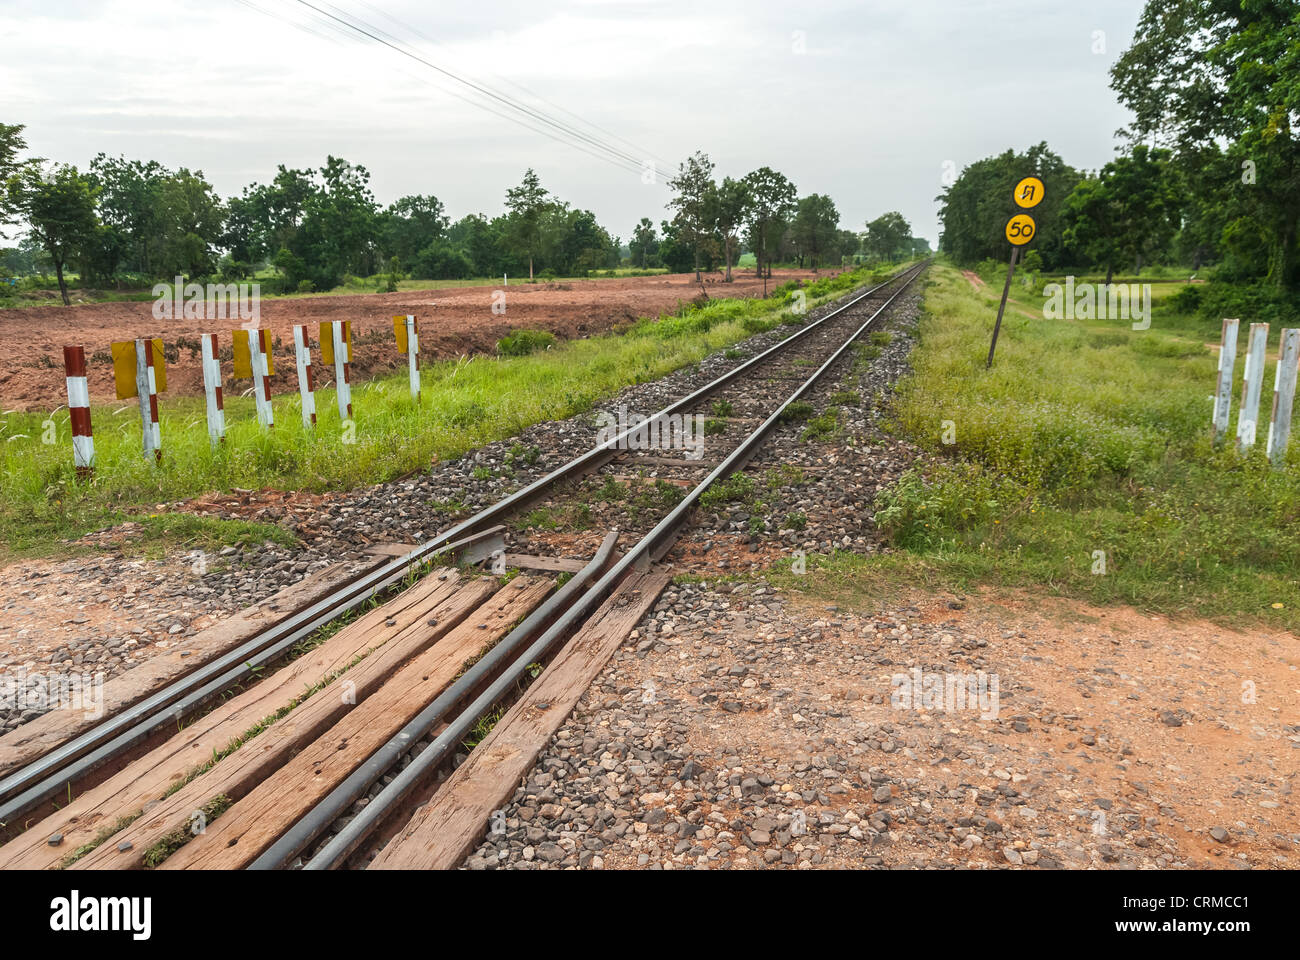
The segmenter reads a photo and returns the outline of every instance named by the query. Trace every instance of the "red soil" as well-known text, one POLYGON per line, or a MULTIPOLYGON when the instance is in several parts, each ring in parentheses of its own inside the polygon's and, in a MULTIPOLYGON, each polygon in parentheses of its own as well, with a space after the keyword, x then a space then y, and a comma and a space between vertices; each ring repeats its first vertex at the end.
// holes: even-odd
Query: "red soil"
MULTIPOLYGON (((426 358, 494 351, 497 340, 515 328, 545 329, 564 339, 593 335, 642 317, 671 311, 702 294, 693 274, 508 285, 504 315, 492 313, 494 285, 376 294, 262 300, 261 323, 277 340, 272 391, 297 390, 293 348, 293 324, 352 320, 356 378, 405 365, 405 358, 396 353, 391 316, 412 313, 421 319, 421 355, 426 358)), ((0 371, 0 407, 6 410, 52 409, 67 402, 61 347, 80 344, 86 349, 91 397, 98 402, 114 399, 110 342, 159 335, 168 346, 167 395, 202 393, 202 382, 197 335, 215 332, 227 358, 236 321, 154 320, 152 300, 0 310, 0 338, 9 361, 0 371), (177 358, 169 347, 186 338, 177 358)), ((717 274, 706 275, 703 288, 710 297, 761 297, 763 282, 746 270, 731 284, 722 283, 717 274)), ((812 271, 777 270, 767 289, 794 278, 814 278, 812 271)), ((319 386, 332 381, 332 370, 320 366, 319 353, 313 349, 319 386)), ((230 380, 231 365, 223 363, 227 389, 245 390, 251 382, 230 380)))

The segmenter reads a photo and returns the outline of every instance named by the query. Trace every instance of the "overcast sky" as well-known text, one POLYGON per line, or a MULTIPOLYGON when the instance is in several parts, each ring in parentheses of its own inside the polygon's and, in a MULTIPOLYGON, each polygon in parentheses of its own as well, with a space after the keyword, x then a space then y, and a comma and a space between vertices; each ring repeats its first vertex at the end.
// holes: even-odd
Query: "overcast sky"
MULTIPOLYGON (((842 227, 861 230, 865 221, 894 208, 911 220, 915 234, 938 240, 936 209, 946 161, 960 168, 981 157, 1045 140, 1072 165, 1094 170, 1114 155, 1114 132, 1129 121, 1108 86, 1108 68, 1129 43, 1142 5, 1134 0, 1063 3, 1053 0, 912 0, 852 3, 675 2, 516 0, 452 4, 392 0, 336 0, 335 7, 405 40, 436 64, 576 124, 566 110, 601 129, 586 131, 662 168, 701 148, 715 161, 719 178, 767 165, 784 172, 803 193, 828 193, 838 205, 842 227)), ((202 170, 224 197, 274 176, 276 166, 317 167, 329 153, 366 166, 381 204, 414 192, 438 195, 454 219, 471 212, 500 213, 505 191, 532 165, 546 187, 575 206, 592 209, 606 227, 626 241, 640 216, 663 219, 666 187, 538 134, 452 96, 469 92, 438 73, 378 44, 343 37, 314 20, 299 0, 54 0, 0 0, 0 123, 23 123, 33 154, 83 166, 100 151, 202 170)))

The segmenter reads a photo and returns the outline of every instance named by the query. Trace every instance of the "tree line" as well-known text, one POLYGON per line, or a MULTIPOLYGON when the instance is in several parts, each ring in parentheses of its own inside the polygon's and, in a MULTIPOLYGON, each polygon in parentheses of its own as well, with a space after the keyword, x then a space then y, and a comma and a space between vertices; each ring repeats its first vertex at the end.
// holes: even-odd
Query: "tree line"
MULTIPOLYGON (((434 280, 507 275, 584 275, 623 264, 621 239, 602 226, 590 210, 575 208, 546 189, 532 168, 505 195, 501 215, 470 214, 452 223, 441 200, 430 194, 404 196, 385 208, 375 201, 367 168, 331 155, 319 169, 279 168, 269 183, 254 183, 223 200, 201 172, 99 153, 85 170, 21 156, 27 147, 21 125, 0 125, 0 232, 19 223, 27 229, 18 247, 0 251, 0 272, 17 274, 52 268, 65 303, 70 302, 67 275, 75 272, 86 287, 139 287, 164 278, 234 282, 271 267, 270 292, 324 291, 355 277, 379 276, 394 290, 399 277, 434 280)), ((907 222, 895 211, 870 222, 864 234, 840 229, 838 211, 828 195, 799 196, 788 178, 764 166, 741 179, 712 180, 713 165, 704 153, 695 153, 671 180, 670 218, 662 221, 658 233, 649 217, 640 219, 628 244, 628 266, 683 271, 724 265, 726 281, 741 251, 751 250, 769 276, 773 261, 818 266, 850 258, 895 259, 929 244, 913 239, 907 222)))
POLYGON ((1300 290, 1300 253, 1296 245, 1300 215, 1300 82, 1300 6, 1293 0, 1245 4, 1232 0, 1166 0, 1146 4, 1133 44, 1111 68, 1111 87, 1135 116, 1118 156, 1095 172, 1075 170, 1042 142, 1022 153, 1011 151, 970 164, 940 195, 942 230, 940 249, 965 264, 1007 257, 1003 227, 1009 213, 1011 185, 1030 173, 1044 180, 1047 198, 1031 212, 1039 226, 1034 246, 1045 268, 1079 267, 1105 270, 1108 280, 1118 268, 1140 270, 1144 264, 1182 264, 1196 270, 1213 265, 1216 279, 1264 284, 1283 294, 1300 290))
POLYGON ((773 263, 789 263, 816 268, 855 259, 892 260, 930 251, 927 240, 912 237, 910 224, 896 210, 867 223, 865 233, 841 228, 838 208, 828 195, 813 193, 799 198, 796 186, 783 174, 764 165, 740 178, 713 179, 715 166, 706 153, 696 152, 679 166, 677 173, 667 183, 674 193, 668 204, 673 217, 660 222, 661 235, 657 235, 651 219, 643 218, 634 230, 629 247, 634 265, 641 267, 664 266, 675 272, 723 269, 725 282, 732 281, 732 269, 741 251, 753 252, 758 272, 770 276, 773 263))

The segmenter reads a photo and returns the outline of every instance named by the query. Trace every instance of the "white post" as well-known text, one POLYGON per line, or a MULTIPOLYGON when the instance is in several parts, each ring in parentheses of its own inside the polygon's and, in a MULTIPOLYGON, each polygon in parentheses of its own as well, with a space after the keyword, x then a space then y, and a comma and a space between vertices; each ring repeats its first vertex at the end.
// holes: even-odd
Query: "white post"
POLYGON ((205 334, 200 336, 201 350, 201 359, 205 390, 208 428, 211 445, 215 447, 225 439, 225 426, 221 371, 216 334, 205 334))
POLYGON ((1261 395, 1269 325, 1265 323, 1253 323, 1250 328, 1244 368, 1242 395, 1238 417, 1237 440, 1238 450, 1244 453, 1254 446, 1256 439, 1259 406, 1261 395))
POLYGON ((336 393, 340 418, 344 420, 350 420, 352 416, 352 409, 350 385, 350 359, 344 325, 345 321, 331 321, 331 328, 335 369, 336 393))
POLYGON ((1229 425, 1233 375, 1238 335, 1239 319, 1223 319, 1221 349, 1219 357, 1218 374, 1213 421, 1214 429, 1214 440, 1217 444, 1227 432, 1229 425))
POLYGON ((410 391, 414 400, 419 403, 421 391, 419 353, 418 326, 416 319, 413 315, 408 315, 405 320, 407 336, 407 347, 410 391))
POLYGON ((300 391, 303 424, 306 428, 313 429, 316 423, 316 412, 314 398, 314 375, 312 367, 308 336, 308 329, 306 325, 294 325, 294 336, 298 380, 300 391))
POLYGON ((1272 414, 1267 443, 1267 452, 1271 463, 1278 468, 1283 466, 1289 439, 1298 369, 1300 365, 1300 328, 1282 330, 1278 364, 1276 371, 1272 414))
POLYGON ((273 413, 269 390, 269 331, 256 329, 249 331, 250 360, 258 422, 263 427, 269 429, 274 426, 273 413))
POLYGON ((156 375, 154 370, 153 343, 151 339, 137 339, 135 343, 136 355, 136 385, 142 424, 143 454, 146 459, 153 457, 157 463, 162 459, 156 385, 156 375))

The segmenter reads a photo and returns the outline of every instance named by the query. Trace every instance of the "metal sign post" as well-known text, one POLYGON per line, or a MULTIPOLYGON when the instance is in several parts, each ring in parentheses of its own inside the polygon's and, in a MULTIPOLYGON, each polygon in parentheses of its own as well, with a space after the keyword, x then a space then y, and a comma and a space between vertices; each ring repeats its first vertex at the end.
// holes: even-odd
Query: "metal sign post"
MULTIPOLYGON (((1028 244, 1036 233, 1036 223, 1029 214, 1019 213, 1012 216, 1004 228, 1004 234, 1011 245, 1011 252, 1007 274, 986 362, 986 369, 991 368, 999 333, 1020 248, 1028 244)), ((1041 179, 1032 176, 1021 179, 1013 190, 1013 201, 1022 209, 1032 208, 1042 201, 1045 189, 1041 179)))

